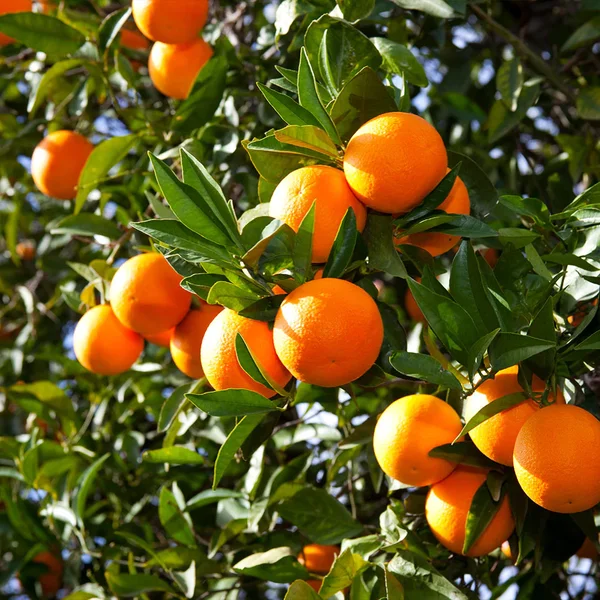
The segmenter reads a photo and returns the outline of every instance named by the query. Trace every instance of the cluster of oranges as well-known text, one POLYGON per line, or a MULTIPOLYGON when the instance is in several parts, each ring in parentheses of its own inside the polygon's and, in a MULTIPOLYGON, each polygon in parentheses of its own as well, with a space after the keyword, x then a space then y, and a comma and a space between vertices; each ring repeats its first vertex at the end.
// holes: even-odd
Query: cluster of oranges
POLYGON ((205 376, 215 390, 246 389, 271 397, 275 391, 252 379, 240 365, 236 351, 236 336, 241 335, 257 363, 269 379, 280 388, 288 383, 292 375, 305 382, 325 386, 344 385, 363 375, 377 358, 383 339, 383 324, 375 301, 361 288, 345 280, 327 278, 309 281, 290 293, 281 304, 272 330, 266 322, 246 318, 233 311, 201 302, 190 310, 192 296, 180 286, 181 279, 161 254, 149 253, 130 258, 117 271, 110 286, 110 304, 99 305, 87 311, 77 324, 74 334, 74 351, 80 363, 95 374, 112 375, 124 372, 134 364, 142 352, 144 339, 170 347, 173 360, 180 370, 193 379, 205 376))
POLYGON ((175 99, 183 99, 187 98, 200 71, 212 56, 212 48, 199 35, 207 20, 208 14, 208 0, 179 0, 175 3, 171 0, 132 0, 133 19, 143 35, 155 42, 150 52, 148 66, 150 77, 155 87, 165 95, 175 99))
MULTIPOLYGON (((556 513, 576 513, 592 508, 600 501, 600 424, 594 416, 579 407, 565 404, 562 392, 558 390, 548 398, 549 405, 542 407, 532 399, 528 399, 491 417, 470 431, 471 440, 485 456, 499 464, 514 468, 517 480, 527 496, 541 507, 556 513), (579 459, 584 448, 586 457, 584 465, 579 459)), ((467 518, 475 492, 486 482, 488 470, 459 465, 444 459, 429 456, 430 451, 437 446, 452 443, 460 434, 462 427, 460 417, 452 407, 437 397, 417 393, 395 401, 381 414, 375 429, 373 443, 376 458, 383 471, 392 478, 410 486, 430 486, 425 505, 426 519, 435 537, 446 547, 456 553, 463 554, 467 518)), ((518 381, 518 367, 513 367, 496 373, 495 378, 484 381, 466 401, 465 413, 467 421, 486 405, 510 394, 524 392, 518 381)), ((513 533, 514 521, 506 494, 497 512, 482 534, 467 552, 467 556, 481 556, 499 547, 513 533)), ((531 390, 538 394, 544 390, 544 383, 534 375, 531 390)))

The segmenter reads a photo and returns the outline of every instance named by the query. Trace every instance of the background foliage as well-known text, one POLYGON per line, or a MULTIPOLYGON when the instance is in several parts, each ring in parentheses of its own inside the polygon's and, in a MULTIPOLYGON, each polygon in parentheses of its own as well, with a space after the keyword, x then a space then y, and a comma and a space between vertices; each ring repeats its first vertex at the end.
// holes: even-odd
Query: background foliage
MULTIPOLYGON (((458 408, 475 372, 520 363, 552 384, 561 381, 569 399, 600 416, 594 367, 600 343, 595 305, 577 328, 565 319, 598 295, 600 176, 600 4, 596 0, 470 3, 459 0, 338 0, 285 0, 281 2, 213 2, 205 36, 217 49, 188 100, 178 103, 165 99, 149 83, 143 54, 122 49, 111 31, 127 3, 72 1, 60 2, 57 20, 30 14, 23 21, 0 19, 0 29, 23 42, 3 48, 0 55, 0 208, 4 236, 1 242, 0 409, 0 577, 6 597, 21 593, 15 573, 34 597, 35 567, 28 562, 44 546, 61 552, 66 564, 64 588, 71 598, 171 595, 216 599, 284 597, 288 583, 308 576, 294 556, 307 541, 344 544, 346 552, 322 597, 350 586, 352 599, 498 597, 514 583, 520 598, 593 597, 597 567, 553 560, 539 530, 524 531, 522 543, 541 548, 535 558, 513 567, 500 555, 477 560, 455 557, 436 544, 423 519, 423 492, 391 484, 377 468, 370 443, 376 415, 394 399, 409 392, 448 390, 448 399, 458 408), (172 217, 160 190, 173 208, 177 183, 165 164, 178 175, 200 161, 196 181, 217 182, 234 207, 243 224, 251 223, 281 177, 302 164, 337 161, 322 127, 337 142, 345 142, 361 121, 395 106, 425 115, 440 131, 470 191, 476 221, 429 222, 503 252, 493 274, 474 263, 472 247, 465 242, 452 266, 449 296, 437 287, 433 276, 448 272, 450 261, 376 245, 392 221, 373 215, 365 235, 370 264, 346 262, 342 271, 371 290, 374 280, 388 309, 384 354, 366 379, 341 391, 300 384, 288 410, 245 415, 244 406, 222 416, 199 400, 200 412, 183 394, 206 392, 205 383, 191 383, 171 364, 166 351, 149 345, 133 371, 113 379, 88 374, 74 359, 70 342, 79 311, 98 302, 116 265, 150 245, 149 235, 181 250, 173 259, 195 292, 206 298, 209 285, 197 262, 206 248, 156 224, 129 224, 172 217), (46 131, 68 128, 84 133, 97 145, 74 203, 53 201, 37 192, 28 173, 29 156, 46 131), (333 97, 332 127, 313 99, 303 103, 309 117, 276 94, 295 97, 296 69, 306 75, 311 64, 323 98, 333 97), (430 326, 410 324, 402 304, 409 284, 430 326), (326 28, 333 72, 318 54, 326 28), (480 286, 497 287, 497 303, 476 295, 480 286), (440 295, 453 318, 439 319, 440 295), (307 134, 311 149, 293 143, 307 134), (422 286, 405 278, 423 276, 422 286)), ((244 295, 229 288, 211 289, 214 300, 246 309, 261 297, 244 295)), ((301 583, 287 593, 292 600, 314 598, 301 583)), ((263 253, 261 269, 273 276, 281 265, 263 253)), ((248 225, 243 245, 259 240, 261 232, 248 225)))

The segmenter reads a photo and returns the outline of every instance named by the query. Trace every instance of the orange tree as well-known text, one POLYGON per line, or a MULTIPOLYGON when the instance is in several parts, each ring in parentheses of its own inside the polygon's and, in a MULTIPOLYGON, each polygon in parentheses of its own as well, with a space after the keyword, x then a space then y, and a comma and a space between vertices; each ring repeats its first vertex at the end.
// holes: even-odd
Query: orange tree
POLYGON ((496 598, 517 588, 518 598, 592 598, 597 592, 595 507, 600 500, 600 431, 596 366, 600 344, 597 313, 600 224, 599 74, 600 4, 594 0, 545 2, 409 0, 160 1, 5 0, 0 6, 0 207, 3 230, 0 260, 0 592, 3 597, 127 597, 341 599, 496 598))

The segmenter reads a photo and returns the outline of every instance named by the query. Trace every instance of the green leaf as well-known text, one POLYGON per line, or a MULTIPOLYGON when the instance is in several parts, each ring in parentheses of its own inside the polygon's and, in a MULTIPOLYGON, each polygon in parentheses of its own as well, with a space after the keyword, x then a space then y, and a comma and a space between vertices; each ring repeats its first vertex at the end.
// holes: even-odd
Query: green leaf
POLYGON ((504 102, 512 113, 517 110, 519 96, 523 87, 524 81, 523 67, 518 57, 503 62, 498 71, 496 77, 496 86, 504 102))
POLYGON ((321 596, 314 591, 305 581, 297 580, 291 584, 283 600, 321 600, 321 596))
POLYGON ((389 215, 381 215, 370 211, 367 218, 367 222, 364 234, 368 247, 369 267, 375 270, 380 270, 384 272, 397 277, 406 278, 407 274, 406 269, 399 254, 394 245, 393 236, 393 218, 389 215))
POLYGON ((274 321, 275 318, 280 306, 285 299, 285 295, 281 294, 276 294, 278 295, 264 297, 243 309, 239 311, 239 314, 244 317, 256 320, 270 322, 274 321))
POLYGON ((429 216, 423 218, 401 233, 404 235, 408 235, 425 231, 446 233, 465 238, 485 238, 498 237, 498 232, 488 225, 474 217, 469 215, 449 214, 440 211, 436 211, 429 216))
POLYGON ((118 597, 129 597, 138 596, 150 592, 165 592, 171 594, 176 595, 175 590, 166 582, 156 575, 136 574, 122 574, 105 571, 106 580, 111 591, 118 597))
POLYGON ((411 598, 427 600, 468 600, 467 596, 462 592, 450 581, 444 577, 433 567, 428 559, 407 550, 397 549, 394 557, 388 564, 389 571, 395 575, 403 586, 406 598, 411 598))
POLYGON ((433 331, 452 356, 459 360, 463 366, 467 364, 468 351, 478 339, 475 325, 472 318, 463 307, 446 297, 434 292, 413 280, 408 278, 408 284, 417 304, 425 316, 428 323, 433 331))
POLYGON ((468 358, 466 366, 471 380, 474 378, 476 372, 480 365, 487 350, 500 331, 500 327, 484 335, 472 345, 468 352, 468 358))
POLYGON ((352 136, 364 123, 381 114, 399 110, 389 91, 375 71, 369 67, 365 67, 346 83, 336 98, 330 110, 331 117, 342 139, 347 142, 352 136))
POLYGON ((63 56, 75 53, 86 40, 82 33, 53 16, 30 12, 20 12, 18 13, 4 14, 0 16, 0 32, 13 38, 32 49, 52 55, 63 56))
POLYGON ((206 300, 210 304, 218 304, 235 311, 239 312, 255 303, 260 297, 246 289, 243 289, 234 284, 227 281, 218 281, 211 289, 206 300))
POLYGON ((450 292, 454 300, 468 312, 476 325, 478 336, 483 336, 501 327, 499 320, 489 299, 490 292, 486 287, 479 269, 479 262, 472 246, 466 242, 462 242, 453 262, 450 277, 450 292))
POLYGON ((71 215, 63 219, 52 227, 51 234, 66 234, 88 236, 103 236, 112 239, 118 239, 122 233, 116 224, 98 215, 89 213, 71 215))
POLYGON ((319 121, 315 118, 311 112, 304 108, 294 100, 284 93, 278 92, 266 87, 262 83, 257 83, 257 85, 267 101, 282 119, 285 122, 290 125, 303 126, 307 125, 320 127, 319 121))
POLYGON ((369 17, 375 6, 375 0, 336 0, 337 4, 346 20, 352 22, 369 17))
POLYGON ((597 331, 573 348, 574 351, 583 351, 588 352, 598 350, 600 349, 600 331, 597 331))
POLYGON ((390 362, 394 368, 401 374, 448 388, 462 391, 462 386, 452 373, 444 369, 442 365, 433 357, 423 354, 407 352, 396 352, 390 357, 390 362))
POLYGON ((531 80, 525 82, 518 98, 516 110, 512 111, 508 109, 502 100, 496 101, 492 106, 489 116, 487 125, 488 131, 488 140, 491 145, 496 142, 514 129, 526 115, 527 111, 536 103, 540 92, 541 86, 539 80, 531 80))
MULTIPOLYGON (((220 481, 237 452, 256 427, 261 423, 264 417, 264 414, 250 414, 243 417, 232 430, 223 444, 220 449, 214 467, 213 490, 217 488, 220 481)), ((230 390, 236 392, 241 390, 230 390)))
POLYGON ((351 586, 356 577, 366 570, 371 565, 358 554, 354 553, 350 550, 346 550, 337 556, 330 571, 323 580, 319 593, 322 598, 329 598, 351 586))
POLYGON ((190 251, 198 255, 198 262, 202 262, 213 263, 226 266, 238 266, 232 260, 231 255, 223 248, 199 236, 183 225, 180 221, 173 219, 154 219, 136 223, 131 223, 132 227, 161 242, 173 247, 190 251))
POLYGON ((294 274, 297 280, 302 283, 311 277, 312 273, 312 254, 313 236, 316 208, 316 199, 310 209, 303 218, 296 234, 293 254, 294 270, 294 274))
POLYGON ((512 333, 501 332, 491 344, 489 350, 489 354, 492 365, 495 371, 500 371, 547 350, 555 347, 555 343, 529 336, 512 333))
POLYGON ((235 348, 238 361, 243 370, 255 381, 266 387, 275 391, 283 396, 287 395, 284 389, 274 381, 260 363, 240 333, 237 333, 235 341, 235 348))
POLYGON ((501 412, 519 404, 528 399, 526 394, 522 392, 518 392, 509 394, 496 399, 484 406, 468 420, 455 440, 455 442, 482 423, 501 412))
POLYGON ((383 58, 385 68, 390 72, 404 77, 408 83, 411 83, 420 87, 427 87, 428 81, 424 68, 412 52, 405 46, 386 38, 376 37, 371 39, 383 58))
POLYGON ((356 536, 362 531, 362 525, 353 519, 350 514, 341 503, 331 496, 324 489, 304 488, 278 506, 278 511, 282 517, 294 525, 313 542, 321 544, 335 544, 341 542, 344 538, 356 536))
POLYGON ((214 490, 205 490, 192 497, 187 503, 187 510, 190 511, 231 498, 243 498, 243 494, 234 490, 224 489, 216 489, 214 490))
POLYGON ((57 80, 68 71, 83 66, 89 67, 90 63, 83 58, 74 58, 60 61, 51 66, 44 74, 38 84, 32 88, 32 91, 29 97, 28 108, 28 112, 33 116, 50 91, 57 80))
POLYGON ((210 291, 215 284, 227 280, 224 276, 214 274, 203 273, 199 274, 195 274, 184 278, 181 283, 182 287, 206 301, 210 292, 210 291))
POLYGON ((290 583, 299 578, 306 579, 310 576, 307 569, 299 563, 291 548, 287 547, 278 547, 266 551, 250 555, 240 561, 232 567, 234 571, 244 576, 255 577, 260 579, 277 583, 290 583))
POLYGON ((98 459, 83 472, 78 481, 79 486, 74 499, 74 512, 81 528, 83 527, 86 501, 96 478, 105 461, 109 458, 110 454, 108 453, 98 459))
POLYGON ((404 592, 404 588, 397 578, 393 575, 385 568, 385 578, 386 596, 386 600, 405 600, 404 592))
POLYGON ((205 464, 205 458, 193 450, 182 446, 169 446, 154 450, 149 450, 143 453, 142 457, 145 462, 152 463, 165 463, 177 465, 196 464, 205 464))
POLYGON ((353 209, 349 207, 340 225, 336 237, 323 272, 323 278, 331 277, 336 278, 342 277, 351 262, 358 236, 356 217, 353 209))
POLYGON ((371 41, 360 31, 344 22, 332 19, 329 25, 323 32, 319 47, 319 65, 321 74, 332 96, 336 95, 343 85, 364 67, 369 67, 374 70, 378 69, 382 61, 381 57, 371 41))
POLYGON ((200 70, 190 94, 179 106, 172 122, 172 127, 175 132, 182 134, 186 134, 201 127, 210 121, 219 106, 225 89, 228 66, 227 59, 223 56, 214 56, 200 70))
POLYGON ((478 448, 474 445, 472 441, 468 440, 441 445, 429 451, 428 455, 434 458, 441 458, 453 462, 470 466, 484 468, 494 468, 497 464, 492 461, 482 454, 478 448))
POLYGON ((335 159, 338 155, 337 148, 329 136, 321 129, 318 126, 308 125, 301 126, 297 125, 291 125, 274 133, 276 139, 282 143, 294 146, 299 146, 316 152, 323 153, 335 159))
POLYGON ((185 394, 191 390, 196 385, 192 383, 193 384, 184 384, 174 389, 162 405, 158 421, 157 428, 158 432, 161 433, 167 431, 187 401, 185 394))
POLYGON ((210 174, 203 164, 183 147, 180 152, 183 177, 183 182, 195 189, 200 195, 209 209, 223 225, 227 231, 232 241, 239 244, 241 239, 238 222, 234 210, 228 203, 220 187, 210 174))
POLYGON ((152 163, 160 190, 171 208, 182 224, 204 238, 221 246, 228 246, 232 245, 232 240, 225 226, 206 199, 196 189, 185 183, 181 182, 164 162, 150 154, 150 159, 152 163))
POLYGON ((485 481, 476 492, 473 497, 466 520, 465 537, 463 548, 463 553, 467 554, 489 525, 502 505, 502 496, 495 503, 487 483, 485 481))
POLYGON ((276 404, 271 400, 266 398, 262 395, 252 391, 243 389, 227 389, 229 390, 213 391, 200 394, 186 394, 187 399, 200 409, 210 415, 217 417, 250 415, 263 414, 277 410, 276 404))
POLYGON ((178 542, 190 547, 195 547, 196 545, 191 519, 185 510, 185 501, 176 484, 173 484, 173 493, 166 487, 162 487, 160 492, 158 512, 160 521, 166 532, 169 537, 178 542))
POLYGON ((515 248, 520 249, 530 244, 540 237, 538 233, 522 228, 502 228, 498 230, 500 241, 503 245, 512 244, 515 248))
POLYGON ((393 3, 403 8, 422 12, 441 18, 449 18, 455 15, 451 6, 442 0, 392 0, 393 3))
POLYGON ((484 170, 471 158, 463 154, 449 150, 448 155, 449 168, 453 168, 460 163, 460 177, 468 190, 471 207, 471 213, 481 219, 487 216, 498 202, 498 194, 494 185, 484 170))
POLYGON ((565 42, 561 48, 561 53, 572 51, 592 43, 600 38, 600 16, 596 16, 582 25, 573 32, 565 42))
POLYGON ((106 54, 107 52, 118 37, 121 29, 131 15, 131 7, 126 7, 109 14, 101 24, 98 33, 98 45, 100 52, 106 54))
MULTIPOLYGON (((548 298, 539 311, 531 323, 527 332, 532 337, 546 340, 556 346, 557 340, 557 335, 555 329, 554 316, 553 312, 554 308, 552 298, 548 298)), ((533 357, 528 361, 536 374, 544 379, 548 379, 552 374, 555 364, 556 348, 554 347, 533 357)))
POLYGON ((548 227, 550 224, 550 215, 547 206, 540 200, 536 198, 525 198, 513 195, 505 195, 500 197, 500 203, 519 215, 529 217, 538 225, 542 227, 548 227))
POLYGON ((79 178, 77 190, 77 194, 74 205, 74 214, 78 214, 83 206, 90 192, 101 185, 111 169, 125 158, 138 139, 137 135, 132 134, 119 137, 114 137, 102 142, 95 147, 87 160, 79 178))
POLYGON ((329 115, 323 106, 317 92, 315 76, 304 47, 301 51, 299 71, 298 72, 298 92, 300 104, 312 113, 326 132, 335 143, 341 143, 340 139, 334 124, 329 115))
POLYGON ((576 104, 578 113, 580 118, 588 120, 600 120, 600 86, 596 86, 592 87, 588 87, 581 89, 578 95, 576 104))

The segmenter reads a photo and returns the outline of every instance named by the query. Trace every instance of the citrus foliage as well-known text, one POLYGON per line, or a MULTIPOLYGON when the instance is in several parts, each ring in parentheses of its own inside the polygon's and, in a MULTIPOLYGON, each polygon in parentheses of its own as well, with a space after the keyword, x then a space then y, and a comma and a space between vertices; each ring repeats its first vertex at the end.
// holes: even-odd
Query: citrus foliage
POLYGON ((3 594, 79 598, 166 596, 207 598, 368 599, 498 597, 514 582, 522 598, 555 597, 570 584, 568 560, 577 550, 593 558, 597 534, 593 510, 600 499, 598 399, 593 369, 600 349, 597 313, 600 224, 597 49, 599 3, 558 3, 553 13, 515 15, 522 5, 409 0, 214 2, 206 21, 206 3, 181 2, 182 14, 133 2, 135 22, 152 44, 134 29, 130 4, 74 1, 0 7, 1 131, 0 189, 3 219, 0 440, 0 574, 3 594))

